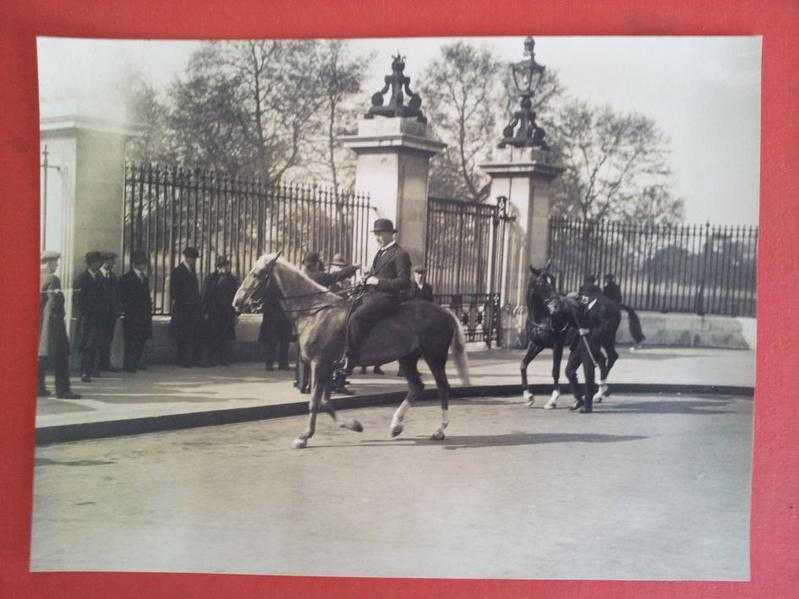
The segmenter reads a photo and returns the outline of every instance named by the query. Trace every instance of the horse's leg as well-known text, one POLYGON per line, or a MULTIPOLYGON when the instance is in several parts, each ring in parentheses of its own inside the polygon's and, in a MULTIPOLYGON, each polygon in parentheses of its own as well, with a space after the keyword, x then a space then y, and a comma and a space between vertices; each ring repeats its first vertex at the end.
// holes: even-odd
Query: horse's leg
POLYGON ((609 336, 603 340, 602 346, 608 356, 606 362, 600 362, 600 377, 598 390, 594 397, 594 401, 600 403, 604 397, 608 397, 609 391, 607 382, 609 373, 619 356, 615 349, 615 335, 609 336))
POLYGON ((418 357, 406 357, 399 361, 409 388, 408 394, 395 412, 391 420, 390 431, 391 436, 395 437, 402 433, 403 429, 403 421, 405 414, 410 407, 412 402, 420 396, 424 389, 418 370, 417 365, 418 357))
POLYGON ((553 384, 553 390, 550 399, 544 407, 544 409, 551 409, 555 408, 560 395, 559 381, 562 357, 564 345, 563 340, 557 340, 554 342, 553 353, 553 366, 552 370, 553 384))
POLYGON ((528 387, 527 370, 530 363, 543 349, 543 345, 535 340, 531 340, 525 354, 522 359, 520 364, 520 368, 523 392, 523 399, 528 402, 528 407, 533 407, 535 399, 533 394, 528 387))
POLYGON ((446 366, 446 356, 442 359, 428 359, 426 360, 434 377, 441 403, 442 415, 441 425, 431 437, 434 440, 443 440, 445 437, 445 430, 448 425, 448 406, 450 394, 450 387, 446 375, 445 364, 446 366))
POLYGON ((309 413, 307 427, 293 442, 293 447, 299 449, 307 446, 307 440, 313 436, 315 429, 317 413, 323 396, 329 375, 329 367, 324 366, 319 362, 313 360, 310 364, 311 392, 311 396, 309 402, 309 413))
POLYGON ((325 385, 320 406, 319 407, 320 410, 326 412, 340 427, 357 432, 363 432, 363 425, 356 419, 347 419, 343 420, 339 423, 336 412, 330 399, 333 382, 331 374, 326 385, 325 385))

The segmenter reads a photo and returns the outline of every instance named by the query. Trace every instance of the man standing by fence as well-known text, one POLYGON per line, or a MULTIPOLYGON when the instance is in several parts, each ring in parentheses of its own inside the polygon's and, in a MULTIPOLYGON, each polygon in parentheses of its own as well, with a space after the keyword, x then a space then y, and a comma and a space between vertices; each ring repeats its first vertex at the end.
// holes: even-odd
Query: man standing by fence
POLYGON ((171 312, 170 329, 176 344, 178 363, 183 367, 188 367, 199 364, 200 350, 198 339, 201 311, 199 285, 196 272, 196 262, 199 254, 195 247, 187 247, 183 252, 183 260, 170 274, 170 292, 171 312))
POLYGON ((204 283, 202 300, 203 332, 206 349, 205 364, 213 367, 217 364, 228 365, 229 361, 228 350, 228 342, 235 339, 236 312, 231 303, 241 282, 231 272, 230 262, 225 256, 219 256, 216 261, 216 271, 208 276, 204 283))
POLYGON ((102 323, 98 362, 98 369, 102 371, 116 372, 118 370, 112 366, 111 361, 112 346, 117 320, 121 312, 118 293, 118 281, 114 270, 117 254, 113 252, 102 252, 103 263, 100 268, 101 280, 103 284, 103 301, 107 306, 107 319, 102 323))
POLYGON ((39 362, 38 396, 50 396, 45 383, 45 373, 50 367, 54 371, 56 396, 60 399, 79 399, 80 395, 72 392, 69 375, 69 343, 65 322, 65 301, 59 278, 56 273, 60 256, 57 252, 47 251, 42 255, 41 262, 42 268, 40 286, 40 338, 38 354, 39 362))
POLYGON ((123 327, 124 333, 124 370, 128 372, 135 372, 142 367, 142 358, 145 345, 147 340, 152 338, 152 305, 151 301, 148 276, 149 260, 146 254, 141 251, 134 251, 132 258, 132 269, 120 278, 119 289, 120 300, 124 317, 123 327))
POLYGON ((93 376, 99 376, 98 364, 99 352, 101 347, 103 329, 110 317, 110 305, 105 300, 104 284, 99 269, 103 262, 101 253, 96 251, 89 251, 85 258, 87 269, 80 274, 76 282, 79 341, 79 348, 81 355, 81 381, 86 382, 91 382, 93 376))
POLYGON ((622 296, 620 287, 615 281, 615 274, 609 273, 604 276, 605 285, 603 289, 603 294, 608 298, 618 304, 622 304, 622 296))

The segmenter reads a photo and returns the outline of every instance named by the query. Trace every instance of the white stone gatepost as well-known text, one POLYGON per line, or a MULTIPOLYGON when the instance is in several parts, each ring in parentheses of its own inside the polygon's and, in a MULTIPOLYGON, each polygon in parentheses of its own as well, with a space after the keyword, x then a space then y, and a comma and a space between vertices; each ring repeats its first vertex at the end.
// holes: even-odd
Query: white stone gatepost
POLYGON ((525 303, 525 293, 529 270, 528 266, 540 267, 546 263, 548 255, 549 233, 548 225, 551 203, 551 183, 564 171, 562 167, 550 164, 547 159, 547 152, 538 148, 507 146, 496 151, 494 160, 479 165, 491 178, 490 197, 495 198, 502 196, 508 198, 509 212, 516 217, 506 236, 502 277, 501 301, 503 306, 514 306, 513 312, 503 312, 503 334, 504 344, 509 347, 518 346, 526 318, 525 303))
POLYGON ((82 115, 68 105, 65 110, 60 106, 43 110, 40 120, 40 146, 42 153, 47 150, 49 168, 41 173, 42 178, 47 177, 47 196, 42 185, 40 224, 44 249, 61 252, 59 271, 66 297, 67 317, 71 317, 73 283, 85 266, 85 254, 90 250, 112 251, 122 256, 125 149, 126 141, 136 133, 121 123, 82 115))
MULTIPOLYGON (((424 264, 426 250, 429 166, 430 158, 443 150, 447 145, 433 137, 428 123, 419 122, 416 117, 378 117, 360 120, 357 134, 339 137, 342 144, 357 153, 356 187, 369 193, 370 201, 375 210, 374 218, 390 218, 399 232, 398 243, 409 252, 412 262, 415 266, 424 264)), ((370 237, 368 256, 373 256, 377 249, 376 242, 370 237)))

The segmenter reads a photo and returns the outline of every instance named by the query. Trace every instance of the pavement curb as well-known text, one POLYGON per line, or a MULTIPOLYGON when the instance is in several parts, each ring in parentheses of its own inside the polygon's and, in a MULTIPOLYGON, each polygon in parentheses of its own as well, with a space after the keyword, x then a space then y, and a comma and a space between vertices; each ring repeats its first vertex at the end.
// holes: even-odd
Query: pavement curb
MULTIPOLYGON (((36 429, 35 442, 38 446, 76 441, 159 432, 199 427, 230 424, 308 414, 308 401, 304 400, 289 403, 241 408, 236 408, 76 424, 40 427, 36 429)), ((621 383, 612 385, 613 395, 645 393, 649 394, 728 395, 754 397, 754 388, 743 386, 666 384, 621 383)), ((337 410, 397 404, 405 397, 407 391, 392 391, 380 393, 348 397, 337 397, 333 399, 337 410)), ((489 385, 452 388, 452 399, 492 396, 521 396, 519 384, 507 385, 489 385)), ((549 395, 553 386, 548 384, 536 384, 529 387, 535 395, 549 395)), ((421 401, 437 401, 435 389, 426 389, 421 401)))

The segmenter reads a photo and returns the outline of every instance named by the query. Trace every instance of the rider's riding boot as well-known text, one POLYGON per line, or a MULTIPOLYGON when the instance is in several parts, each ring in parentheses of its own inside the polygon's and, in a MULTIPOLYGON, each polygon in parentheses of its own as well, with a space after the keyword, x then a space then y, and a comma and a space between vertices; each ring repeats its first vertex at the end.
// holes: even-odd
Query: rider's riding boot
POLYGON ((585 403, 583 399, 579 398, 576 398, 574 403, 573 404, 570 408, 571 411, 575 411, 579 410, 584 407, 585 403))
POLYGON ((593 403, 591 398, 586 398, 584 402, 584 405, 579 409, 579 413, 592 413, 593 409, 592 408, 593 403))

